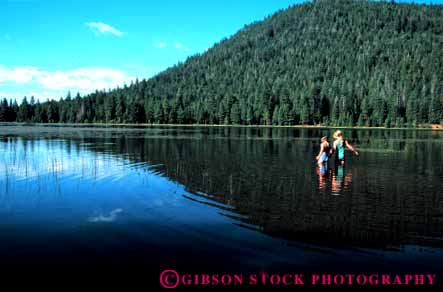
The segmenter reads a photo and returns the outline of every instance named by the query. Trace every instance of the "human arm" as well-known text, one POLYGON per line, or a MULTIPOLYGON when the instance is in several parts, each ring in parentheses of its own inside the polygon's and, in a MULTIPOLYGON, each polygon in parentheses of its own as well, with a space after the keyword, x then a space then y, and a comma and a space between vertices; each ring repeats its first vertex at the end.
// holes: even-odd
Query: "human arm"
POLYGON ((351 150, 354 154, 358 156, 359 154, 359 152, 354 148, 356 147, 353 147, 346 139, 345 143, 346 147, 351 150))
POLYGON ((321 156, 324 151, 324 143, 321 143, 320 148, 319 154, 316 156, 316 160, 319 160, 321 156))
POLYGON ((329 155, 330 157, 336 150, 336 146, 337 148, 336 140, 335 142, 334 140, 333 145, 330 150, 329 155))

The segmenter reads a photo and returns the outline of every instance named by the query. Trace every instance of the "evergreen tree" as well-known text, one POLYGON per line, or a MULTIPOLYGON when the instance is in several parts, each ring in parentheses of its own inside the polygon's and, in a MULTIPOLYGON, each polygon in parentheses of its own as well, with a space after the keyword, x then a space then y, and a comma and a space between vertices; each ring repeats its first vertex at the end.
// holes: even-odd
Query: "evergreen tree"
POLYGON ((27 122, 31 120, 31 115, 30 106, 27 100, 27 97, 25 96, 22 101, 22 102, 19 107, 17 115, 17 120, 20 122, 27 122))
POLYGON ((7 99, 3 99, 0 106, 0 122, 7 122, 9 121, 10 111, 9 105, 7 99))
POLYGON ((349 0, 317 0, 295 5, 261 21, 247 26, 231 37, 216 44, 204 53, 189 57, 185 62, 177 64, 147 80, 137 80, 128 85, 108 91, 96 91, 81 98, 78 93, 73 100, 70 93, 58 102, 37 102, 32 97, 18 105, 1 103, 0 120, 46 122, 86 123, 90 122, 153 123, 196 123, 282 125, 312 124, 378 126, 398 127, 443 122, 443 60, 442 56, 443 38, 443 5, 425 5, 388 3, 381 1, 349 0))

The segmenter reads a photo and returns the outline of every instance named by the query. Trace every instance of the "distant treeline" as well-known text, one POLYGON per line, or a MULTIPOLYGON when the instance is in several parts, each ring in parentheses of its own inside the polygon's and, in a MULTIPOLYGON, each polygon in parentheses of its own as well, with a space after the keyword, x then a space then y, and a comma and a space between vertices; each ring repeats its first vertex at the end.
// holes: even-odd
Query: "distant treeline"
POLYGON ((423 5, 351 0, 319 0, 294 6, 278 12, 262 21, 246 26, 231 38, 223 40, 203 54, 196 55, 148 80, 137 81, 125 87, 109 91, 97 91, 84 97, 67 95, 58 102, 53 101, 40 103, 25 98, 20 105, 12 101, 3 101, 0 113, 0 121, 14 121, 88 123, 94 122, 107 123, 250 124, 271 125, 318 124, 348 126, 413 126, 426 123, 443 123, 443 5, 423 5))

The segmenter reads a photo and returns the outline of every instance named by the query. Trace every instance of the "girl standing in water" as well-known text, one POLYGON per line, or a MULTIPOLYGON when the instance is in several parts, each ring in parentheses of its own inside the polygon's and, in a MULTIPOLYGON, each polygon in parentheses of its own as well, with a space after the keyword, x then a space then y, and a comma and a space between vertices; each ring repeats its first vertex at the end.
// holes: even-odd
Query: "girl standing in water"
POLYGON ((327 163, 329 157, 330 149, 330 145, 327 139, 327 136, 325 136, 321 138, 320 151, 316 158, 317 161, 320 166, 323 164, 327 163))
POLYGON ((332 149, 331 150, 331 155, 334 151, 336 154, 336 162, 338 162, 342 165, 344 165, 345 161, 345 147, 351 150, 354 154, 358 156, 359 154, 357 150, 345 139, 344 138, 341 131, 337 130, 338 131, 335 131, 333 136, 335 140, 334 140, 332 149))

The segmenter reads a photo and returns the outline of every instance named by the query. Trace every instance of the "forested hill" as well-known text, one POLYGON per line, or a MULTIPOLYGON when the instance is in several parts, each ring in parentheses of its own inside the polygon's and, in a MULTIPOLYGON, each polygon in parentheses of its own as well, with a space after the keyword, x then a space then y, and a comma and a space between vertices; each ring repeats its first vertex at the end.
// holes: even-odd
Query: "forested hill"
POLYGON ((344 0, 320 0, 294 6, 278 12, 262 21, 246 26, 231 38, 222 40, 203 54, 194 56, 148 80, 142 80, 128 86, 108 92, 96 92, 83 98, 73 98, 69 96, 60 101, 33 105, 27 100, 20 105, 3 102, 1 118, 12 120, 16 117, 18 121, 55 122, 115 122, 138 123, 265 124, 285 125, 308 124, 386 126, 413 126, 424 123, 443 123, 443 5, 423 5, 344 0))

